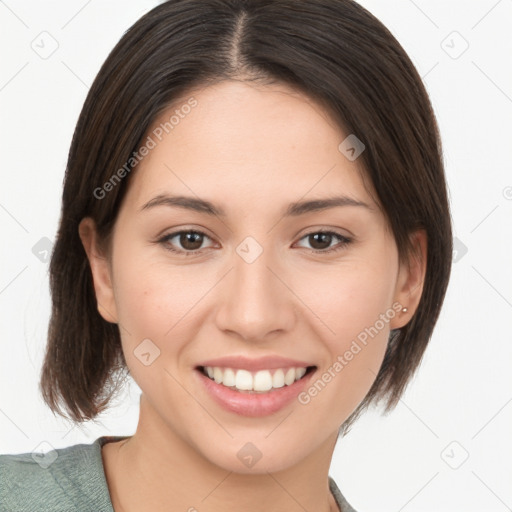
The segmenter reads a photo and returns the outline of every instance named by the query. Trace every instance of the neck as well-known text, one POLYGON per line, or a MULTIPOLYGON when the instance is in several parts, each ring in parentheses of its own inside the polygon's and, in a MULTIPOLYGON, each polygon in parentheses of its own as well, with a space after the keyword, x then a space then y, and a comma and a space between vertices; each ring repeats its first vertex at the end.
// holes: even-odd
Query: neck
POLYGON ((286 510, 290 512, 309 510, 324 512, 339 511, 328 486, 328 472, 337 436, 337 431, 305 459, 290 467, 273 472, 239 473, 217 466, 207 459, 193 446, 169 428, 158 416, 142 394, 139 421, 136 432, 133 436, 120 442, 105 445, 103 451, 105 471, 115 512, 128 512, 143 510, 174 512, 233 512, 243 510, 248 512, 264 510, 271 512, 286 510))

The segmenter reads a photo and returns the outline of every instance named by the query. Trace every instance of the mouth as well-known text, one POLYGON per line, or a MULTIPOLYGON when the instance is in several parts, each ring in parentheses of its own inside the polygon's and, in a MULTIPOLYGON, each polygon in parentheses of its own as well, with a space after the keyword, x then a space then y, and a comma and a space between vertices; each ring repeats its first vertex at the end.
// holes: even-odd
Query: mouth
POLYGON ((301 380, 315 371, 318 367, 314 366, 286 367, 280 368, 264 369, 256 371, 250 371, 246 369, 214 366, 197 366, 195 369, 207 378, 224 387, 243 394, 268 394, 292 385, 296 382, 301 380))

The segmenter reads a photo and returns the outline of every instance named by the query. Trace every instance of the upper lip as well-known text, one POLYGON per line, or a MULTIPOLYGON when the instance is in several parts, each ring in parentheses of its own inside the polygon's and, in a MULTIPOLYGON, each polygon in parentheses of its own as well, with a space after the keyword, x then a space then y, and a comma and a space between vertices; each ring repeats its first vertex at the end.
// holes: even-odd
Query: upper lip
POLYGON ((276 356, 268 356, 257 358, 250 358, 243 356, 228 356, 201 362, 198 366, 203 367, 221 367, 237 369, 244 369, 250 371, 256 371, 270 369, 297 367, 304 367, 315 366, 310 363, 293 359, 276 356))

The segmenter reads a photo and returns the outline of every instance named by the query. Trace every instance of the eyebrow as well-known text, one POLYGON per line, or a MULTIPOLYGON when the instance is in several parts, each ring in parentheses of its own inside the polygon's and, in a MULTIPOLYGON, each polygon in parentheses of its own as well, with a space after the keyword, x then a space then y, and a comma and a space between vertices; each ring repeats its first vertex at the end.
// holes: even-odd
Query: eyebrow
MULTIPOLYGON (((186 196, 173 196, 164 194, 160 194, 141 206, 140 212, 146 210, 159 206, 178 207, 206 214, 211 216, 226 217, 225 210, 209 201, 197 198, 186 196)), ((373 208, 365 203, 347 196, 337 196, 327 198, 301 201, 290 203, 284 213, 285 217, 293 217, 312 212, 324 210, 335 207, 350 206, 362 207, 373 211, 373 208)))

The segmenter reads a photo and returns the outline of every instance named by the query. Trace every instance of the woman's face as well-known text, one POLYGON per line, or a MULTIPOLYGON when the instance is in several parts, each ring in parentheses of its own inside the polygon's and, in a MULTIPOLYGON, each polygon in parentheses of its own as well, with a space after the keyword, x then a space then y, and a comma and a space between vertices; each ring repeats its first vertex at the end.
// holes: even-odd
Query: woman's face
POLYGON ((94 265, 93 271, 100 312, 107 320, 119 323, 123 349, 129 370, 142 391, 141 419, 168 438, 180 440, 207 461, 233 472, 279 471, 327 448, 332 449, 339 428, 369 391, 383 360, 390 329, 403 326, 411 317, 398 309, 410 305, 411 273, 399 265, 397 249, 383 215, 362 183, 357 153, 350 151, 350 139, 338 149, 346 137, 320 106, 284 85, 259 87, 237 82, 224 82, 191 94, 168 110, 156 122, 143 141, 147 149, 136 167, 117 219, 112 240, 111 267, 94 265), (218 367, 212 380, 201 371, 204 366, 218 367), (319 207, 324 200, 340 200, 332 207, 319 207), (232 390, 233 383, 246 390, 232 390), (248 393, 250 387, 263 391, 248 393))

